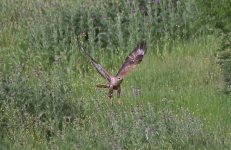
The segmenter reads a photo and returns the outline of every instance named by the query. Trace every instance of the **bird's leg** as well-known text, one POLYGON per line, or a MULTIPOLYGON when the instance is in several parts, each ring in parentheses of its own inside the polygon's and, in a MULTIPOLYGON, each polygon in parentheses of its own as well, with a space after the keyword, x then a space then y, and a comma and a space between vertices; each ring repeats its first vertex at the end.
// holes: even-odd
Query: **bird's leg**
POLYGON ((113 104, 112 95, 113 97, 113 88, 110 87, 109 90, 108 96, 110 100, 110 103, 113 104))
POLYGON ((120 97, 121 91, 120 85, 117 90, 118 103, 120 106, 122 103, 122 101, 120 97))

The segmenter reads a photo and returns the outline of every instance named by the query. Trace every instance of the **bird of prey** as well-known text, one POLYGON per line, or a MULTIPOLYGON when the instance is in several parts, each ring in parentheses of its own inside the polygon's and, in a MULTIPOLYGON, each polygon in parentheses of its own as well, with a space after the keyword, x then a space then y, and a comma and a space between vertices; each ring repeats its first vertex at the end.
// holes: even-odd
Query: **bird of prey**
POLYGON ((122 103, 120 97, 121 90, 121 86, 120 86, 125 76, 127 76, 129 72, 135 68, 142 60, 147 50, 146 42, 142 41, 137 46, 127 57, 125 60, 125 61, 121 67, 118 72, 115 76, 113 76, 107 71, 92 57, 87 52, 83 50, 86 55, 87 55, 91 62, 98 72, 102 77, 108 80, 108 83, 104 85, 95 85, 99 88, 107 88, 109 89, 108 96, 112 104, 113 90, 117 90, 118 102, 120 104, 122 103))

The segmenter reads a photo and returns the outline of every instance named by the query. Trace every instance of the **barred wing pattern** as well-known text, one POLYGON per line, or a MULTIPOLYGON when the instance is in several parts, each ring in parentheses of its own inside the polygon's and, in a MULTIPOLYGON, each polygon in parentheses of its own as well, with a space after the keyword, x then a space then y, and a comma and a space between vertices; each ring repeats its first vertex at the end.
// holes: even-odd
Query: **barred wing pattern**
POLYGON ((145 54, 147 50, 146 43, 142 41, 141 43, 137 45, 137 46, 128 56, 125 60, 125 61, 122 66, 119 70, 116 76, 119 77, 123 78, 129 74, 142 60, 142 59, 145 54))

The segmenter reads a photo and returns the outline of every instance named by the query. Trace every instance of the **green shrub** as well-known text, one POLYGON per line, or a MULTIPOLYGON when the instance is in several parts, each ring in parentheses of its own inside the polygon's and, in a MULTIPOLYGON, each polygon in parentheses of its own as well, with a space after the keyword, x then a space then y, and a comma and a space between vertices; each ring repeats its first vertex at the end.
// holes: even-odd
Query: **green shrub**
POLYGON ((231 31, 229 34, 225 34, 223 38, 221 47, 218 53, 218 56, 219 62, 221 66, 224 80, 226 84, 226 89, 224 90, 228 93, 231 93, 231 31))
POLYGON ((213 31, 217 29, 220 30, 222 41, 220 49, 219 47, 218 56, 219 62, 221 65, 223 77, 226 85, 225 90, 226 92, 230 93, 231 91, 231 40, 231 21, 230 23, 231 18, 230 13, 231 15, 231 9, 228 8, 231 6, 231 1, 227 0, 213 0, 209 1, 197 1, 198 5, 202 12, 201 18, 202 17, 204 23, 208 25, 211 31, 213 31))
POLYGON ((208 1, 200 0, 198 1, 197 2, 199 7, 202 11, 202 16, 203 22, 210 26, 210 27, 214 27, 220 29, 225 33, 229 33, 231 30, 231 24, 230 20, 231 18, 230 13, 231 15, 231 11, 229 8, 231 5, 231 1, 227 0, 212 0, 208 1))

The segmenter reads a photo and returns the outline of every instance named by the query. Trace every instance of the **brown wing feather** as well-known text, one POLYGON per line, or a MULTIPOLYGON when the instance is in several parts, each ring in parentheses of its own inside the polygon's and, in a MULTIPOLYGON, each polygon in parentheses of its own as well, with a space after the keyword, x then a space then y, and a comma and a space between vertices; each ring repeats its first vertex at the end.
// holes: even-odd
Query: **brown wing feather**
POLYGON ((125 61, 122 66, 118 72, 116 76, 118 77, 118 76, 123 78, 128 75, 128 73, 132 70, 141 62, 143 57, 145 54, 147 50, 146 43, 142 41, 128 56, 125 60, 125 61))
POLYGON ((97 71, 101 76, 109 81, 111 80, 111 75, 98 63, 97 62, 94 58, 89 55, 86 51, 83 52, 89 57, 91 62, 96 69, 97 71))

